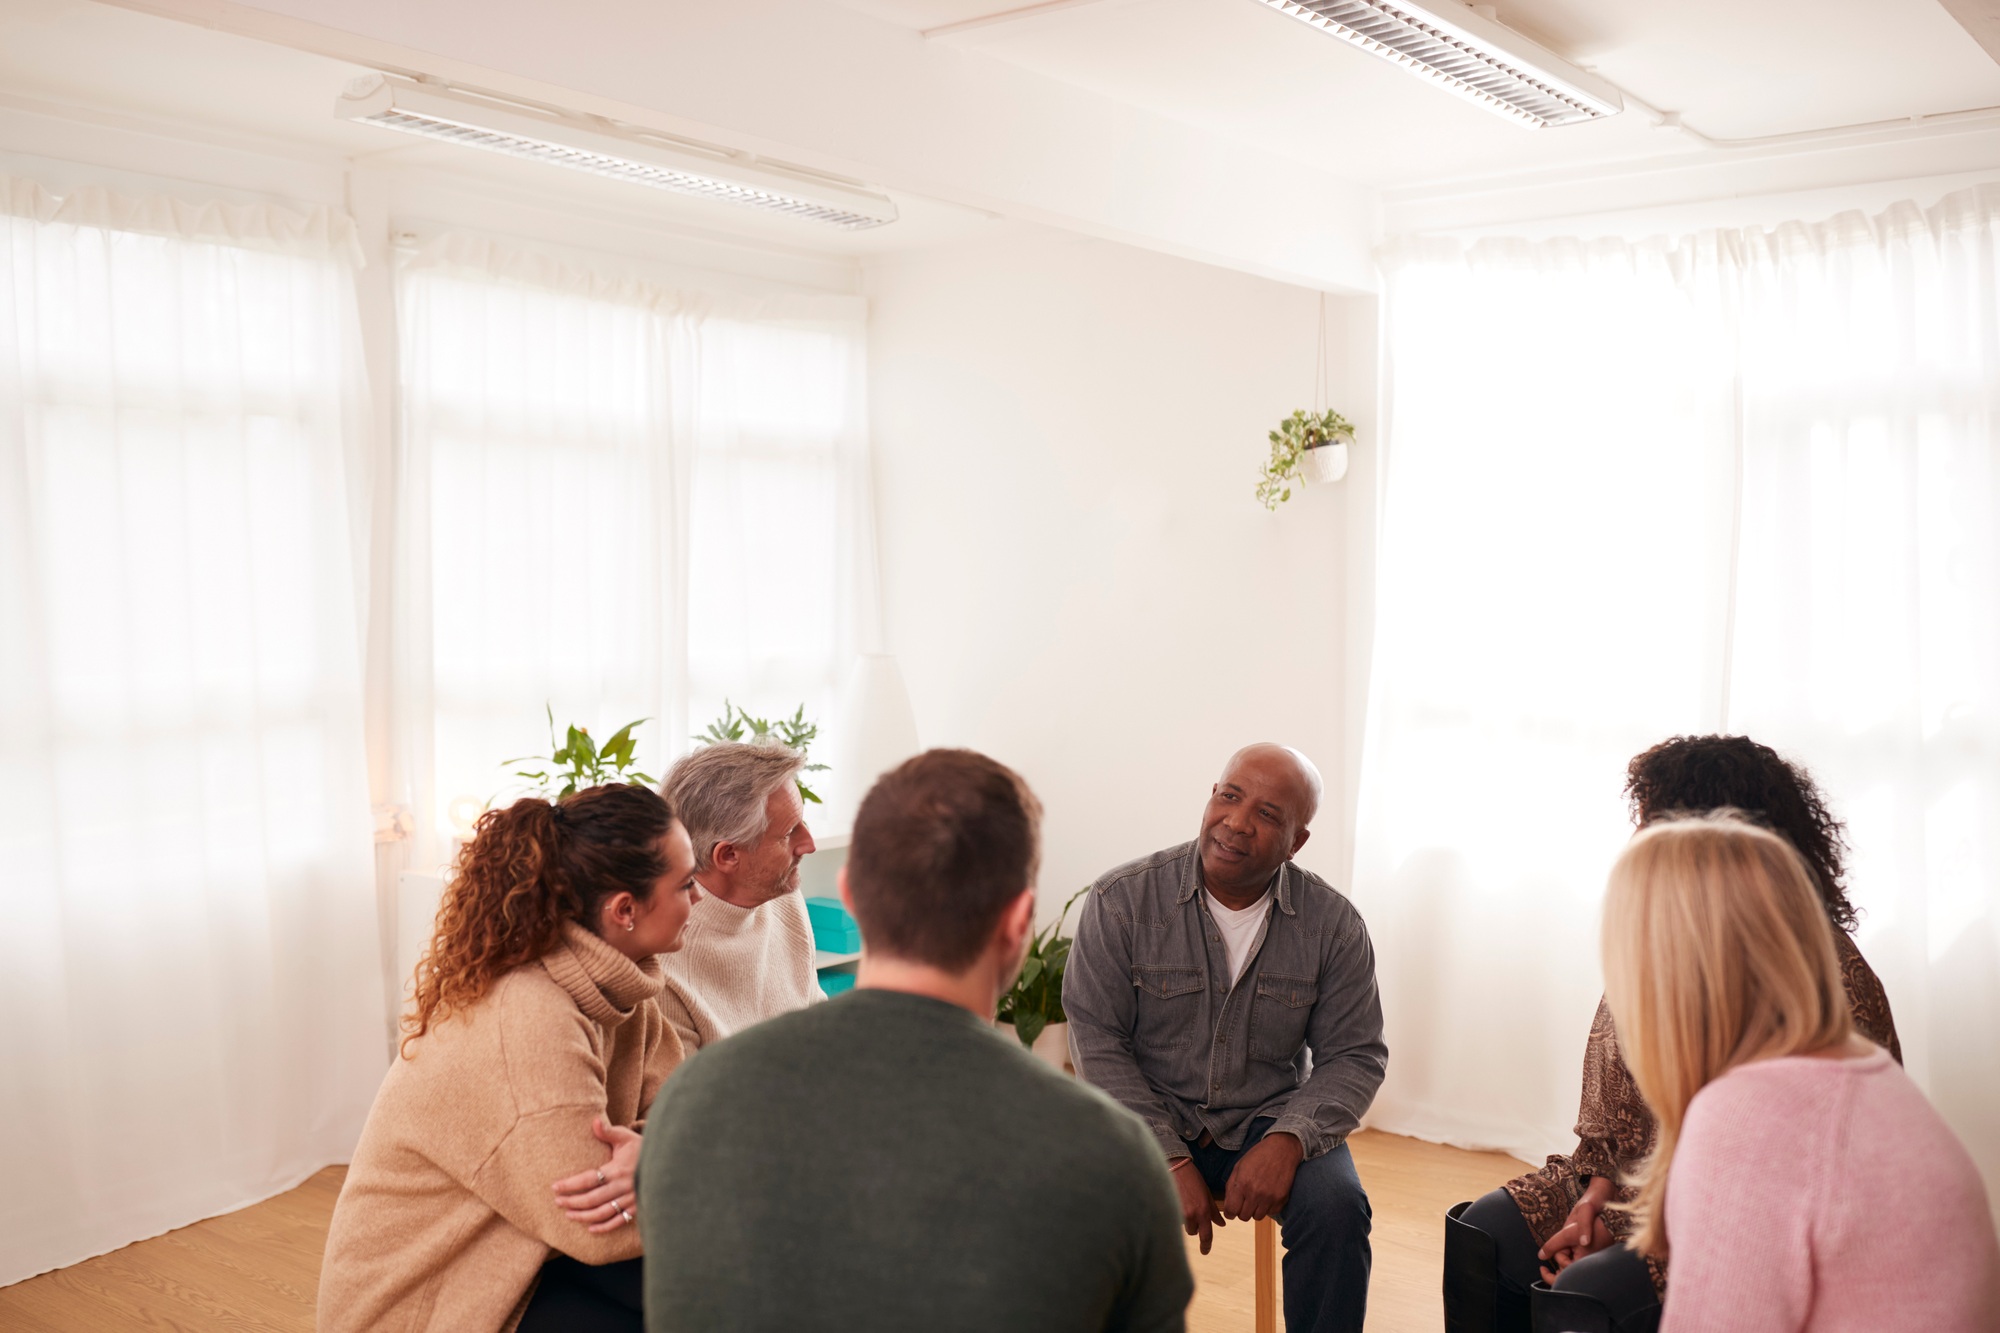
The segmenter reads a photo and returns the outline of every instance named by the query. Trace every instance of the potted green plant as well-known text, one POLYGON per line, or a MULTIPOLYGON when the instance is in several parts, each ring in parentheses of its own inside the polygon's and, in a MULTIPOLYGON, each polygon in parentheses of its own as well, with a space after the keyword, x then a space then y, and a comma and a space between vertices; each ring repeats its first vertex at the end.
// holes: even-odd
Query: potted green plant
POLYGON ((1256 489, 1256 498, 1272 511, 1291 496, 1291 482, 1333 482, 1344 476, 1348 465, 1348 447, 1353 437, 1353 427, 1344 417, 1330 409, 1322 412, 1295 411, 1268 434, 1271 450, 1256 489))
MULTIPOLYGON (((800 705, 791 718, 765 719, 751 715, 725 699, 724 711, 720 718, 710 723, 706 731, 692 738, 705 745, 725 743, 776 744, 796 752, 802 759, 807 757, 809 746, 817 739, 818 725, 804 718, 804 704, 800 705)), ((802 801, 819 805, 823 801, 802 778, 796 781, 802 801)), ((806 773, 828 771, 829 765, 807 762, 802 771, 806 773)))
POLYGON ((531 783, 530 792, 555 801, 586 788, 620 782, 652 786, 657 779, 635 768, 633 730, 647 719, 641 719, 624 725, 600 746, 594 742, 588 729, 569 724, 564 740, 557 743, 552 708, 545 706, 550 728, 551 754, 509 759, 506 764, 533 764, 541 767, 514 770, 513 775, 531 783))
POLYGON ((1001 997, 997 1014, 998 1022, 1011 1025, 1017 1038, 1038 1057, 1060 1069, 1067 1068, 1067 1018, 1061 1002, 1062 983, 1073 939, 1060 931, 1074 903, 1090 890, 1088 885, 1070 897, 1056 920, 1032 937, 1019 975, 1010 989, 1001 997))

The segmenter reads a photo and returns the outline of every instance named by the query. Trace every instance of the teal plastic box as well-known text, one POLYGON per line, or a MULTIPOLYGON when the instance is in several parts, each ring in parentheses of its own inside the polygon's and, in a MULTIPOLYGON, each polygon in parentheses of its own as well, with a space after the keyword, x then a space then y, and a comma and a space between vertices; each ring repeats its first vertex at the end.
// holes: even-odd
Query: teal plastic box
POLYGON ((819 985, 827 996, 834 997, 851 990, 856 982, 856 973, 846 968, 831 970, 818 974, 819 985))
POLYGON ((854 953, 861 949, 861 935, 855 919, 837 899, 818 897, 805 898, 816 950, 829 953, 854 953))

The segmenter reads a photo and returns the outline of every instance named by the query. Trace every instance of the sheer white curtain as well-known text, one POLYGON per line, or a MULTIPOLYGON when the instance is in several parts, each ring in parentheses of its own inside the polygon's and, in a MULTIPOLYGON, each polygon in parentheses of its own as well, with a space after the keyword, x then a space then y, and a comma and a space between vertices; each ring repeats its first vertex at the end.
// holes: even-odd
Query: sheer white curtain
POLYGON ((1603 876, 1630 829, 1619 791, 1627 758, 1672 732, 1750 733, 1808 766, 1850 825, 1859 944, 1886 982, 1911 1070, 1970 1147, 2000 1196, 2000 706, 2000 190, 1987 188, 1870 217, 1657 242, 1413 243, 1386 254, 1388 448, 1375 681, 1364 760, 1354 893, 1377 935, 1393 1059, 1374 1124, 1533 1156, 1570 1147, 1583 1041, 1600 986, 1595 933, 1603 876))
POLYGON ((0 1285, 270 1195, 350 1151, 385 1064, 370 821, 362 745, 353 473, 365 414, 354 328, 351 227, 343 218, 79 192, 60 200, 26 181, 0 179, 0 751, 0 1219, 0 1285))
POLYGON ((642 765, 655 774, 728 699, 766 713, 799 706, 826 721, 842 667, 872 631, 874 570, 862 393, 864 306, 854 297, 739 298, 678 293, 475 238, 445 235, 408 259, 399 277, 403 441, 399 725, 416 817, 415 865, 434 868, 447 851, 454 819, 510 788, 500 761, 546 748, 545 703, 558 719, 605 730, 639 718, 642 765))
POLYGON ((789 712, 802 703, 822 727, 819 758, 831 748, 836 692, 856 653, 880 650, 865 418, 865 333, 844 302, 817 314, 805 302, 783 301, 719 308, 688 331, 694 362, 688 411, 695 448, 689 499, 688 707, 697 729, 719 714, 726 698, 760 713, 789 712))

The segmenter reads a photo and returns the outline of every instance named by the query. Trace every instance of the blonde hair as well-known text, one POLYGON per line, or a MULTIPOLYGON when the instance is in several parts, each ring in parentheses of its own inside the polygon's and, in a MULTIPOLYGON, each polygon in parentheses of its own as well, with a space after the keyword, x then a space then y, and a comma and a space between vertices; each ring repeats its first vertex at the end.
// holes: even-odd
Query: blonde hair
POLYGON ((1636 835, 1611 870, 1604 908, 1602 948, 1607 996, 1625 1063, 1659 1123, 1655 1148, 1637 1174, 1632 1246, 1642 1254, 1664 1256, 1667 1242, 1661 1209, 1673 1154, 1688 1106, 1699 1089, 1731 1068, 1754 1060, 1823 1050, 1847 1040, 1853 1027, 1826 911, 1803 858, 1783 839, 1728 810, 1652 823, 1636 835))

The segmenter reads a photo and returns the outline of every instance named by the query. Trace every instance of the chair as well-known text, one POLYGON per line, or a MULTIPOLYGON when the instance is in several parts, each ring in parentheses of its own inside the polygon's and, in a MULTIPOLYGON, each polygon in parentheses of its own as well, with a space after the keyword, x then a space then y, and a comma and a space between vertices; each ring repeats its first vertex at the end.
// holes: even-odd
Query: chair
POLYGON ((1254 1222, 1254 1319, 1255 1333, 1278 1333, 1278 1291, 1277 1226, 1274 1218, 1266 1217, 1254 1222))
POLYGON ((1279 1284, 1277 1223, 1273 1217, 1263 1217, 1253 1223, 1254 1258, 1253 1317, 1255 1333, 1277 1333, 1279 1284))

